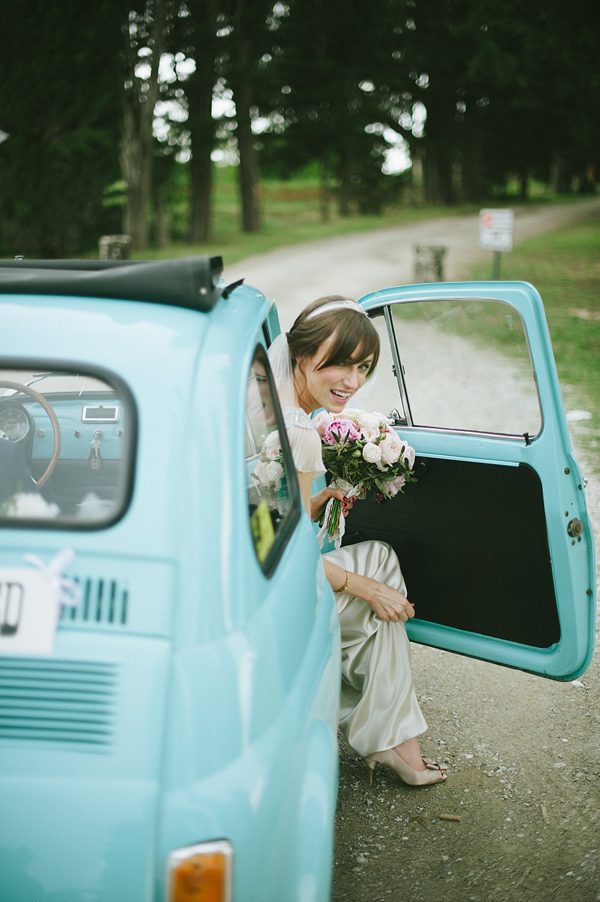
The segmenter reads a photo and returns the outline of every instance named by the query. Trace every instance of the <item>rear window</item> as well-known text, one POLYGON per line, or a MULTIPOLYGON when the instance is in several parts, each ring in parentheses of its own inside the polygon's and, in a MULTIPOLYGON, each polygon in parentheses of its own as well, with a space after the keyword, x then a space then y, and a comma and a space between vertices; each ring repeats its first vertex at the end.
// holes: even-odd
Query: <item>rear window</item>
POLYGON ((300 515, 301 503, 296 474, 266 353, 262 346, 257 346, 247 382, 246 409, 246 458, 245 462, 250 528, 255 552, 261 567, 268 577, 272 574, 300 515))
POLYGON ((99 528, 108 526, 121 517, 131 496, 135 437, 135 411, 130 392, 116 376, 92 370, 58 369, 41 366, 24 369, 0 366, 0 526, 23 525, 38 527, 99 528))

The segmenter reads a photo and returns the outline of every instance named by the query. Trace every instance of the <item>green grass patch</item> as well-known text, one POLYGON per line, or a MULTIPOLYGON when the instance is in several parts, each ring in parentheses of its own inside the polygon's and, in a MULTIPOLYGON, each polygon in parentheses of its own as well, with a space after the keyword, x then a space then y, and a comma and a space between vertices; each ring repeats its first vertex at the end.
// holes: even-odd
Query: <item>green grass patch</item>
MULTIPOLYGON (((348 216, 339 216, 335 189, 330 192, 328 221, 322 219, 320 185, 313 166, 287 180, 264 178, 260 184, 261 230, 257 233, 242 233, 237 167, 214 167, 212 240, 205 244, 190 244, 186 239, 189 208, 189 168, 180 165, 170 183, 168 205, 173 241, 168 247, 152 248, 135 254, 136 259, 164 259, 202 254, 222 255, 226 264, 233 264, 245 258, 279 248, 341 235, 421 222, 430 219, 472 214, 477 215, 483 204, 465 204, 453 206, 427 206, 420 202, 420 190, 406 185, 401 196, 390 192, 390 201, 384 205, 381 215, 360 215, 355 211, 348 216)), ((573 201, 573 195, 555 195, 546 186, 532 182, 530 201, 523 202, 517 197, 517 185, 509 185, 501 197, 493 199, 494 204, 500 200, 516 207, 573 201)))
POLYGON ((191 244, 184 242, 177 242, 165 248, 154 248, 134 254, 137 259, 163 259, 203 254, 222 255, 226 264, 232 264, 251 256, 276 249, 345 234, 368 231, 419 222, 432 219, 477 213, 479 208, 474 206, 448 207, 424 207, 402 206, 385 211, 382 215, 341 217, 332 208, 328 221, 321 221, 317 200, 288 195, 271 198, 263 207, 261 230, 256 233, 241 233, 240 228, 240 216, 236 206, 220 204, 215 219, 212 242, 205 244, 191 244))
MULTIPOLYGON (((342 217, 337 211, 335 192, 331 191, 328 221, 322 220, 319 182, 313 173, 308 171, 288 180, 264 179, 260 183, 261 229, 258 233, 242 233, 236 167, 215 167, 213 197, 213 233, 211 242, 206 244, 190 244, 185 240, 189 199, 189 175, 184 168, 178 170, 176 182, 172 186, 169 205, 174 241, 167 248, 152 248, 134 255, 139 259, 163 259, 201 254, 222 255, 226 264, 232 264, 244 258, 279 248, 341 235, 421 222, 430 219, 471 214, 477 215, 482 204, 465 204, 452 207, 440 206, 426 206, 419 202, 419 193, 407 187, 402 198, 384 205, 381 215, 364 216, 357 213, 342 217)), ((545 187, 532 185, 531 201, 524 206, 573 200, 573 196, 551 195, 545 187)), ((511 194, 502 198, 513 207, 522 205, 518 198, 511 194)))
MULTIPOLYGON (((592 413, 592 419, 581 422, 581 427, 576 427, 584 446, 591 450, 595 468, 600 471, 600 446, 598 442, 598 425, 600 421, 600 216, 527 241, 502 258, 502 280, 525 280, 536 287, 543 300, 561 387, 567 409, 581 409, 592 413)), ((476 279, 489 279, 489 266, 477 265, 471 275, 476 279)))

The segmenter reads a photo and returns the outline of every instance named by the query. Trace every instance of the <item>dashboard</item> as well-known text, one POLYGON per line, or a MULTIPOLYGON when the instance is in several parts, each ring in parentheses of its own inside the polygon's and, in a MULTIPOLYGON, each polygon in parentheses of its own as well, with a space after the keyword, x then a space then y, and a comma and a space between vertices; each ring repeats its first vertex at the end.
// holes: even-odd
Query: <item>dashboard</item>
POLYGON ((0 370, 0 438, 20 447, 27 468, 46 502, 58 508, 61 518, 81 517, 92 510, 105 516, 116 508, 123 493, 129 443, 132 438, 128 403, 115 387, 99 378, 70 373, 10 373, 0 370))

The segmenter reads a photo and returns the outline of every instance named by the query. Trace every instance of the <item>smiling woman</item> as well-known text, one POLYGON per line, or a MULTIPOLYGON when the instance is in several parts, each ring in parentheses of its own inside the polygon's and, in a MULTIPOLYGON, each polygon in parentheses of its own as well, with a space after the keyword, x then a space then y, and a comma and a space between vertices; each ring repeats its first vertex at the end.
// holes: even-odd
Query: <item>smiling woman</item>
MULTIPOLYGON (((375 540, 344 547, 323 555, 325 574, 335 595, 342 640, 342 681, 339 725, 353 748, 372 770, 381 762, 410 785, 424 785, 443 781, 446 777, 438 764, 422 758, 416 737, 427 728, 412 685, 409 644, 404 623, 414 616, 396 554, 389 545, 375 540)), ((310 497, 313 478, 325 473, 320 437, 309 415, 321 408, 339 414, 372 373, 379 359, 379 338, 366 312, 355 302, 337 295, 316 300, 299 315, 288 334, 275 339, 270 354, 305 509, 314 521, 330 498, 338 498, 347 508, 351 503, 341 488, 328 487, 310 497)))
POLYGON ((300 406, 307 411, 322 407, 336 412, 341 411, 349 399, 364 383, 369 374, 375 369, 379 355, 379 340, 365 311, 354 301, 338 296, 331 296, 317 300, 299 317, 288 335, 289 350, 296 388, 300 398, 300 406))

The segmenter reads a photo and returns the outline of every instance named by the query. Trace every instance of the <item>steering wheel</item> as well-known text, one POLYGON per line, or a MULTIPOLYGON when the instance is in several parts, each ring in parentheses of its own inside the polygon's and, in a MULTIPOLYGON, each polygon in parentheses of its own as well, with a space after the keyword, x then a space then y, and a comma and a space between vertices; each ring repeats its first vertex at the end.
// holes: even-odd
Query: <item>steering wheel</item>
POLYGON ((51 422, 53 430, 53 452, 47 467, 43 474, 37 481, 37 486, 40 487, 44 485, 54 470, 60 454, 61 442, 61 435, 59 423, 56 414, 45 398, 38 392, 26 385, 10 381, 0 380, 0 388, 10 388, 26 394, 36 401, 43 407, 51 422))

